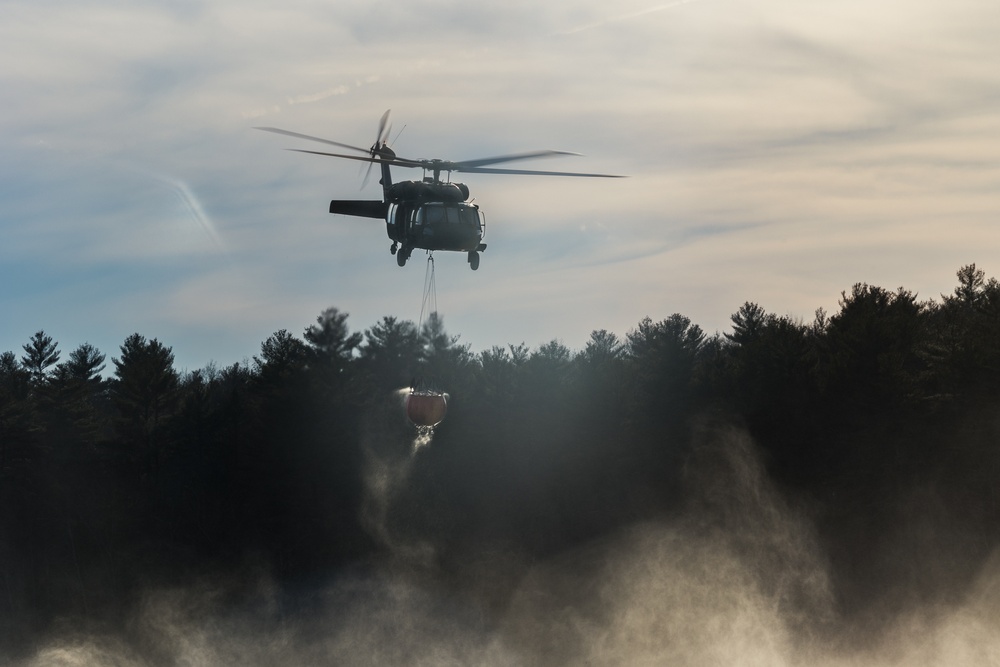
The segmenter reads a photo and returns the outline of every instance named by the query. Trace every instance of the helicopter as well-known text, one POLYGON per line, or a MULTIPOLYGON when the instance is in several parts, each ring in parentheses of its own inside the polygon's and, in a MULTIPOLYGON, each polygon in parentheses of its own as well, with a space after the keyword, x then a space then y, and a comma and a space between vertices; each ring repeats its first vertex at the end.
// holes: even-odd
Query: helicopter
POLYGON ((335 146, 365 154, 353 155, 301 149, 288 149, 298 152, 368 162, 369 166, 361 188, 367 183, 373 165, 378 164, 381 170, 382 200, 332 200, 329 209, 329 213, 385 220, 390 244, 390 253, 395 256, 399 267, 403 267, 414 249, 466 252, 471 270, 478 270, 481 254, 487 247, 483 241, 486 225, 485 217, 479 206, 471 201, 468 185, 451 181, 451 172, 559 176, 601 178, 623 178, 619 175, 498 168, 488 165, 558 156, 580 154, 564 151, 544 150, 459 161, 436 159, 412 159, 400 157, 389 147, 388 140, 391 129, 388 109, 380 119, 375 141, 369 149, 273 127, 256 127, 256 129, 335 146), (419 168, 423 170, 423 179, 392 182, 390 167, 419 168))

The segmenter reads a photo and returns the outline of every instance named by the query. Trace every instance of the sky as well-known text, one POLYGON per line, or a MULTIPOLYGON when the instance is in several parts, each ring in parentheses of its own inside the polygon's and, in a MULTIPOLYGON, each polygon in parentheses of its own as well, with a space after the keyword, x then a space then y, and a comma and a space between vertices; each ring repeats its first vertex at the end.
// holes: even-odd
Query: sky
MULTIPOLYGON (((475 351, 522 342, 533 348, 555 339, 578 350, 598 328, 624 335, 642 320, 682 313, 709 333, 730 331, 730 317, 746 300, 809 323, 818 307, 835 313, 841 293, 860 281, 935 299, 955 289, 957 269, 973 262, 989 276, 1000 276, 1000 39, 1000 5, 993 0, 674 0, 451 2, 195 0, 4 0, 0 39, 0 351, 20 349, 38 329, 54 337, 64 355, 88 341, 107 355, 108 372, 124 338, 136 332, 172 347, 179 371, 242 362, 259 353, 261 342, 280 328, 298 335, 328 306, 348 313, 351 330, 364 331, 386 316, 419 320, 427 256, 416 250, 405 268, 396 267, 382 222, 328 214, 329 199, 379 198, 376 177, 362 190, 364 164, 282 150, 319 145, 251 129, 270 125, 363 147, 373 142, 381 113, 392 108, 392 147, 402 157, 458 160, 539 149, 567 150, 583 154, 509 166, 628 175, 626 179, 462 175, 487 218, 486 249, 475 273, 460 253, 435 252, 437 303, 446 328, 475 351)), ((395 178, 419 178, 419 171, 399 170, 395 178)))

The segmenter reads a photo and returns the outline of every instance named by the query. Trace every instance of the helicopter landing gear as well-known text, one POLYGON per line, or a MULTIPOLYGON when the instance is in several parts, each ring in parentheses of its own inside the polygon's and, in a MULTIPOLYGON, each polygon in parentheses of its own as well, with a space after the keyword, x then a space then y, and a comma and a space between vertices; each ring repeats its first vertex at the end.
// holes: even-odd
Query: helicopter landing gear
POLYGON ((396 255, 398 247, 397 243, 394 242, 390 247, 389 252, 390 250, 390 254, 395 255, 396 255))
POLYGON ((410 255, 412 249, 404 245, 395 253, 396 255, 397 263, 399 267, 403 267, 410 255))
POLYGON ((479 268, 480 261, 480 257, 478 251, 470 251, 468 254, 468 263, 470 264, 470 268, 474 271, 479 268))

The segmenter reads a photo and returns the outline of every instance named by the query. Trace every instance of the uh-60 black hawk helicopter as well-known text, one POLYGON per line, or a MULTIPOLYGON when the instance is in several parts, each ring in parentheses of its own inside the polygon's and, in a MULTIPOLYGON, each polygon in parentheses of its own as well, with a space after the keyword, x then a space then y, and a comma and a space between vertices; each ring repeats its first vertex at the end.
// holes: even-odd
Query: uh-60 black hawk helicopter
MULTIPOLYGON (((451 172, 610 178, 621 178, 617 175, 496 168, 487 165, 564 155, 580 155, 563 151, 545 150, 453 162, 439 159, 412 159, 400 157, 386 144, 390 130, 387 110, 381 118, 375 143, 368 149, 273 127, 260 127, 256 129, 327 144, 366 154, 361 156, 297 149, 289 149, 301 152, 367 162, 380 165, 383 200, 333 200, 330 204, 330 213, 386 220, 388 237, 393 241, 389 251, 396 256, 397 264, 402 268, 414 249, 439 250, 465 252, 472 270, 479 268, 480 254, 484 249, 485 219, 478 205, 469 201, 469 188, 464 184, 450 181, 451 172), (392 182, 389 167, 423 168, 423 180, 392 182)), ((369 177, 366 173, 362 188, 369 177)))

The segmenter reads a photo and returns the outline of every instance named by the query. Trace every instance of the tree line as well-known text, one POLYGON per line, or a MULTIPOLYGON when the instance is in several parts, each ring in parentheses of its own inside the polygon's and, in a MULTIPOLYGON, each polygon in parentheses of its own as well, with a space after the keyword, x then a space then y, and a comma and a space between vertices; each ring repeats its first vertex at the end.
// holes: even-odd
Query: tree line
POLYGON ((46 628, 60 615, 113 616, 148 581, 174 581, 260 559, 289 587, 389 551, 393 543, 433 543, 437 568, 454 572, 472 552, 490 544, 541 559, 635 521, 676 512, 685 504, 684 468, 705 423, 735 424, 753 436, 769 474, 786 494, 809 507, 828 554, 843 613, 851 613, 919 578, 930 581, 926 595, 947 595, 973 576, 976 567, 1000 542, 1000 514, 995 479, 1000 469, 1000 284, 973 264, 960 268, 954 293, 926 301, 909 291, 859 284, 842 293, 837 312, 803 322, 745 302, 732 316, 732 331, 710 336, 684 315, 644 319, 624 335, 597 329, 580 351, 554 340, 535 349, 517 343, 473 353, 434 313, 422 327, 388 315, 364 332, 351 332, 346 312, 327 308, 299 337, 283 329, 265 340, 251 362, 178 373, 170 346, 136 333, 126 339, 112 359, 86 342, 64 356, 58 342, 41 330, 18 351, 0 354, 0 620, 0 641, 11 642, 46 628), (432 445, 412 454, 413 435, 395 392, 418 378, 450 393, 449 416, 435 431, 432 445), (372 465, 409 460, 409 474, 389 498, 375 499, 367 477, 372 465), (899 531, 914 506, 935 531, 899 531), (909 551, 902 570, 886 542, 909 551), (953 565, 948 573, 927 576, 943 556, 953 565), (377 499, 385 511, 372 514, 377 499))

